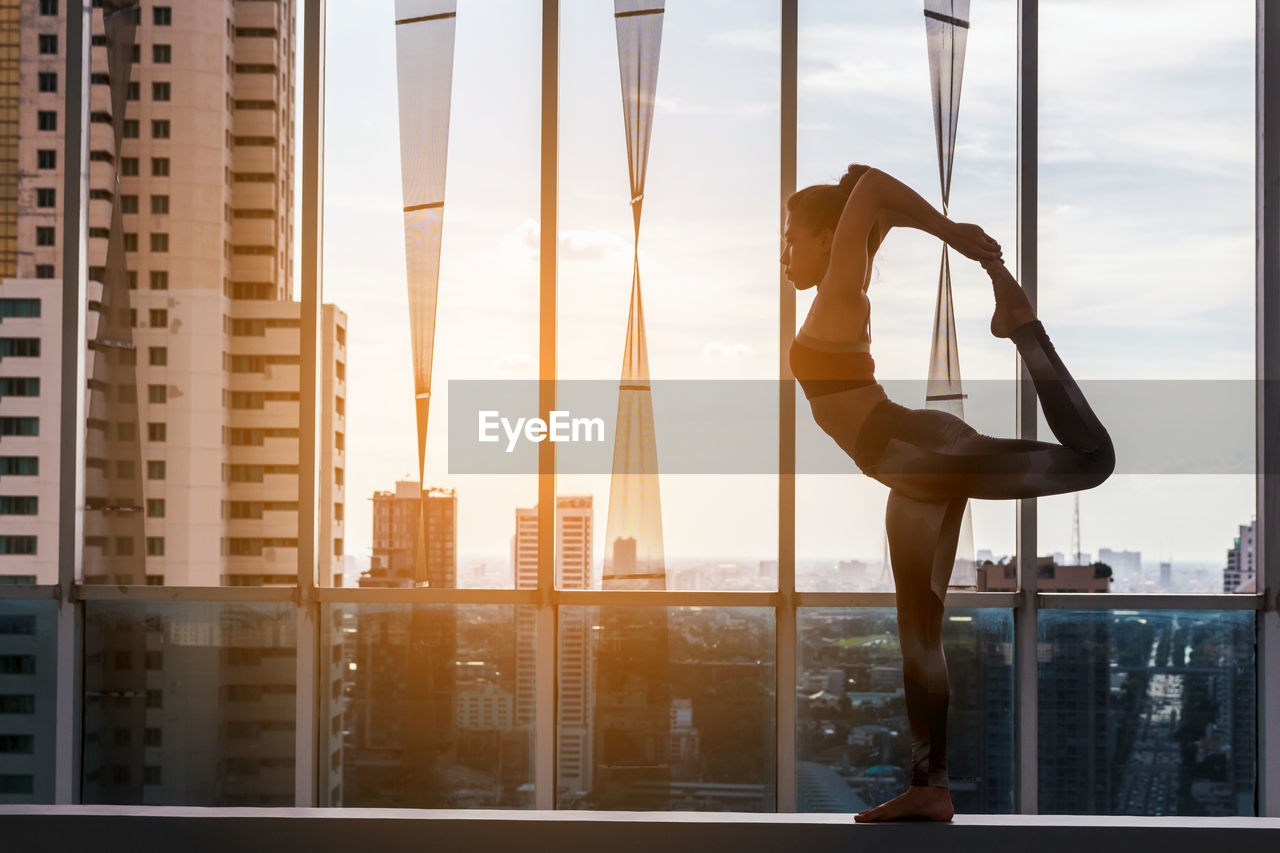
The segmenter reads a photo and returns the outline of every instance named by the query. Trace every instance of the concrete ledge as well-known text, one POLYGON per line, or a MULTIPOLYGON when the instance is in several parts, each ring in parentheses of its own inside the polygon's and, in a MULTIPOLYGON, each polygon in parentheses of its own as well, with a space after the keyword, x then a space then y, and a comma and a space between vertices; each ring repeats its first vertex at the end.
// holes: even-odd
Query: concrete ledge
POLYGON ((958 815, 952 823, 857 824, 846 814, 787 814, 451 810, 143 807, 131 806, 0 806, 0 848, 13 851, 60 850, 202 853, 305 850, 309 853, 393 853, 430 850, 572 853, 660 851, 664 853, 846 852, 866 844, 878 851, 935 851, 949 853, 998 853, 1015 850, 1048 853, 1124 853, 1152 849, 1165 853, 1203 853, 1220 849, 1238 853, 1274 853, 1280 849, 1280 818, 1254 818, 958 815))

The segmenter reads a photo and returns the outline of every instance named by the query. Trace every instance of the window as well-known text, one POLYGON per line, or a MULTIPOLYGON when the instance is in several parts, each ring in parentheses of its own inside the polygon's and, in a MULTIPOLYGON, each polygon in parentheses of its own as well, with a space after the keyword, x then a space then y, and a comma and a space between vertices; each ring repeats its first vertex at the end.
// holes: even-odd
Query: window
POLYGON ((152 97, 153 101, 166 102, 170 100, 171 87, 169 82, 152 82, 152 97))
POLYGON ((120 197, 120 206, 122 214, 136 214, 138 211, 138 195, 126 195, 122 194, 120 197))
POLYGON ((39 397, 40 380, 38 377, 0 377, 0 397, 8 396, 25 397, 39 397))
POLYGON ((40 226, 36 228, 36 246, 52 246, 56 245, 56 228, 48 226, 40 226))
POLYGON ((167 328, 168 324, 168 320, 167 309, 149 309, 149 326, 153 328, 167 328))
POLYGON ((131 81, 128 85, 126 97, 127 101, 136 101, 140 100, 140 83, 136 81, 131 81))
POLYGON ((2 416, 0 420, 0 436, 37 436, 39 432, 39 419, 35 416, 2 416))
POLYGON ((41 338, 28 338, 2 337, 0 341, 0 358, 25 357, 39 357, 41 352, 41 338))
POLYGON ((165 6, 157 6, 153 8, 153 26, 171 26, 172 20, 171 7, 165 6))
POLYGON ((38 38, 38 52, 42 55, 56 55, 58 51, 58 36, 55 34, 40 34, 38 38))
POLYGON ((127 232, 123 234, 123 244, 125 252, 136 252, 138 249, 138 235, 134 232, 127 232))
POLYGON ((57 74, 54 72, 38 72, 38 91, 42 93, 55 93, 58 91, 57 82, 57 74))
POLYGON ((0 318, 37 318, 41 316, 40 309, 40 300, 32 298, 0 298, 0 318))
POLYGON ((57 113, 53 111, 39 111, 37 117, 37 126, 39 131, 57 131, 57 113))
POLYGON ((165 499, 152 499, 146 500, 146 513, 148 518, 161 518, 165 517, 165 499))
POLYGON ((162 404, 167 402, 167 385, 162 385, 152 384, 148 386, 148 402, 155 404, 162 404))
POLYGON ((57 154, 56 150, 42 149, 37 151, 37 169, 57 169, 57 154))
POLYGON ((151 157, 151 175, 154 177, 167 177, 170 173, 170 162, 168 157, 151 157))
MULTIPOLYGON (((0 515, 38 515, 38 498, 34 496, 0 496, 0 515)), ((1 629, 0 633, 5 633, 1 629)))
POLYGON ((169 246, 169 235, 166 233, 152 233, 150 236, 150 251, 160 253, 168 252, 169 246))
POLYGON ((151 213, 158 215, 169 214, 169 195, 151 195, 151 213))
POLYGON ((36 267, 36 279, 53 279, 55 276, 55 269, 53 264, 38 264, 36 267))
POLYGON ((56 190, 53 188, 37 188, 37 208, 51 208, 56 207, 56 190))
POLYGON ((153 120, 151 125, 152 129, 151 134, 153 139, 170 139, 170 124, 169 120, 153 120))
POLYGON ((54 16, 58 15, 58 0, 40 0, 39 12, 41 16, 54 16))
POLYGON ((149 348, 149 364, 153 366, 162 366, 167 365, 167 348, 160 346, 153 346, 149 348))
MULTIPOLYGON (((37 551, 37 537, 28 535, 5 535, 0 537, 0 555, 35 555, 37 551)), ((4 662, 7 656, 0 656, 0 674, 7 672, 14 672, 14 670, 6 670, 4 662)))
POLYGON ((134 541, 132 537, 124 536, 120 537, 116 537, 116 556, 132 556, 134 553, 134 541))
POLYGON ((0 476, 39 476, 38 456, 0 456, 0 476))
POLYGON ((154 44, 152 48, 152 60, 154 64, 169 64, 171 61, 171 46, 168 44, 154 44))
POLYGON ((17 714, 28 715, 35 713, 35 694, 0 694, 0 715, 6 714, 19 715, 17 714))
POLYGON ((147 462, 147 479, 152 480, 164 480, 166 477, 166 462, 152 460, 147 462))
POLYGON ((131 55, 131 60, 135 65, 141 62, 141 49, 140 44, 136 43, 132 46, 131 55))
POLYGON ((135 157, 122 157, 120 161, 120 171, 122 176, 137 176, 139 173, 139 158, 135 157))
POLYGON ((153 422, 148 424, 148 433, 147 437, 150 442, 162 442, 166 441, 167 435, 167 424, 162 422, 158 423, 153 422))
POLYGON ((165 550, 165 542, 164 537, 146 537, 146 549, 147 556, 164 556, 165 550))
POLYGON ((167 271, 152 271, 150 274, 150 289, 155 290, 169 290, 169 280, 167 271))
POLYGON ((123 137, 127 139, 135 139, 139 138, 140 130, 140 122, 136 119, 125 119, 123 123, 122 130, 123 137))

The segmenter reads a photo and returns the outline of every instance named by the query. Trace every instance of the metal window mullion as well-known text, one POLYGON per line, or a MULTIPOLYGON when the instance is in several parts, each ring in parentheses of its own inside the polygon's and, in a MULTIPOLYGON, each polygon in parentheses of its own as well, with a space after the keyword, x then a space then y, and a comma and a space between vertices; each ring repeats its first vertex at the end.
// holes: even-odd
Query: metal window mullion
MULTIPOLYGON (((795 441, 796 423, 795 382, 785 355, 795 331, 796 301, 795 291, 780 271, 779 288, 779 373, 778 579, 779 600, 775 609, 775 806, 778 813, 796 812, 796 671, 795 534, 795 441)), ((797 105, 798 0, 781 0, 780 183, 779 233, 783 228, 786 199, 796 190, 797 105)))
MULTIPOLYGON (((1038 813, 1038 767, 1037 560, 1037 501, 1033 498, 1016 501, 1016 572, 1021 598, 1013 613, 1015 648, 1014 687, 1015 709, 1015 811, 1025 814, 1038 813)), ((1038 0, 1019 0, 1017 31, 1017 225, 1018 279, 1034 307, 1037 303, 1038 95, 1038 0)), ((1024 363, 1017 357, 1016 414, 1018 437, 1034 440, 1037 428, 1037 397, 1024 363)))
POLYGON ((318 771, 322 729, 317 723, 325 684, 318 676, 320 632, 319 604, 314 595, 319 552, 318 525, 319 470, 318 413, 321 302, 322 298, 324 75, 325 25, 325 0, 304 0, 303 39, 301 229, 300 411, 297 592, 295 615, 297 638, 295 701, 295 806, 312 807, 320 804, 318 771))
POLYGON ((85 412, 87 330, 86 323, 87 188, 88 86, 92 5, 82 0, 65 0, 65 43, 62 257, 62 298, 61 309, 58 534, 58 611, 56 635, 54 801, 58 804, 75 804, 80 802, 82 704, 82 661, 83 604, 75 598, 75 585, 82 572, 85 412))
MULTIPOLYGON (((537 581, 538 601, 535 628, 534 778, 535 808, 546 810, 555 808, 555 738, 557 603, 555 596, 555 455, 553 442, 540 442, 538 454, 538 496, 537 581)), ((551 410, 555 407, 557 271, 558 85, 558 0, 542 0, 540 175, 539 389, 539 416, 549 421, 551 410)))
POLYGON ((1257 768, 1256 811, 1259 816, 1280 817, 1280 535, 1271 535, 1280 528, 1280 478, 1273 475, 1280 470, 1276 457, 1280 456, 1280 65, 1275 54, 1280 48, 1280 5, 1273 0, 1257 0, 1256 12, 1255 217, 1256 241, 1256 377, 1259 382, 1256 403, 1256 575, 1265 603, 1256 621, 1257 723, 1257 768))

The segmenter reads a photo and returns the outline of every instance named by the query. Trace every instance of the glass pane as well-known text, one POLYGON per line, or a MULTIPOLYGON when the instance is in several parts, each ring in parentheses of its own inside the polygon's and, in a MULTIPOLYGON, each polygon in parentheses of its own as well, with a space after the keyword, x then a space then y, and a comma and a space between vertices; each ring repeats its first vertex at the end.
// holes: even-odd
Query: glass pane
MULTIPOLYGON (((1252 592, 1252 579, 1224 572, 1236 533, 1255 513, 1255 3, 1241 0, 1217 4, 1211 26, 1199 14, 1201 6, 1187 0, 1161 4, 1158 18, 1136 4, 1093 5, 1046 0, 1040 10, 1039 315, 1061 356, 1114 439, 1117 474, 1100 487, 1079 494, 1079 526, 1075 523, 1076 495, 1049 496, 1038 503, 1039 554, 1064 556, 1067 563, 1109 562, 1114 573, 1112 591, 1177 592, 1252 592)), ((1038 435, 1053 439, 1042 419, 1038 435)))
POLYGON ((292 806, 295 802, 296 641, 295 607, 289 604, 129 603, 86 601, 84 652, 84 743, 82 789, 84 803, 209 806, 292 806))
POLYGON ((1039 689, 1039 806, 1041 814, 1253 815, 1256 766, 1254 615, 1253 611, 1047 611, 1041 612, 1038 623, 1039 689))
POLYGON ((533 808, 533 704, 534 608, 509 606, 393 604, 360 603, 325 606, 321 728, 325 736, 320 769, 324 804, 331 806, 431 808, 533 808))
MULTIPOLYGON (((427 569, 418 565, 415 525, 381 534, 376 521, 379 497, 412 496, 420 490, 415 397, 415 350, 410 325, 398 88, 400 67, 432 70, 418 77, 421 88, 441 86, 444 67, 451 69, 451 98, 447 113, 434 112, 420 124, 447 120, 447 174, 433 174, 447 190, 440 227, 438 293, 435 313, 425 486, 456 499, 456 544, 428 535, 427 547, 454 545, 456 569, 453 587, 513 588, 511 544, 516 507, 536 502, 536 466, 513 474, 485 475, 450 457, 450 396, 485 387, 491 380, 516 380, 536 389, 538 341, 538 259, 540 102, 540 5, 505 0, 458 12, 451 62, 442 57, 437 28, 455 26, 453 18, 397 26, 392 3, 381 4, 373 14, 363 5, 329 4, 327 12, 325 181, 325 295, 350 316, 349 449, 357 463, 346 467, 348 509, 343 585, 357 586, 364 574, 374 585, 399 584, 411 572, 414 585, 429 582, 427 569)), ((466 435, 476 434, 475 412, 464 422, 466 435)), ((420 154, 433 153, 429 145, 411 149, 420 154)))
POLYGON ((774 699, 774 617, 766 608, 561 607, 559 623, 557 721, 557 807, 575 809, 737 811, 772 811, 774 807, 775 704, 774 699))
MULTIPOLYGON (((943 198, 926 21, 919 3, 827 2, 800 3, 797 188, 836 183, 852 162, 869 165, 893 175, 941 211, 943 198)), ((1016 2, 1003 0, 972 5, 965 45, 947 215, 955 221, 977 223, 999 241, 1009 264, 1016 258, 1016 2)), ((814 421, 809 403, 796 383, 796 581, 798 590, 892 590, 884 518, 888 488, 861 472, 849 456, 814 421)), ((937 311, 941 291, 942 242, 920 229, 894 228, 874 255, 868 293, 872 305, 871 336, 876 375, 891 400, 909 408, 925 408, 930 370, 936 327, 948 317, 937 311)), ((964 399, 946 404, 979 431, 997 437, 1014 437, 1014 347, 989 333, 993 301, 990 279, 978 264, 949 251, 954 346, 939 346, 963 381, 964 399)), ((970 501, 961 532, 951 584, 961 588, 975 585, 973 562, 1013 549, 1015 506, 1010 501, 970 501)), ((797 291, 797 328, 807 317, 817 288, 797 291)))
MULTIPOLYGON (((896 612, 889 608, 804 608, 798 613, 797 754, 797 810, 808 812, 857 812, 901 794, 911 781, 912 741, 908 722, 896 612)), ((1006 609, 948 609, 943 622, 942 640, 950 687, 947 728, 947 760, 951 796, 957 813, 1010 813, 1013 809, 1014 763, 1013 721, 1012 612, 1006 609)))
MULTIPOLYGON (((297 582, 301 308, 294 282, 295 129, 301 127, 295 95, 296 4, 257 4, 230 20, 212 7, 174 5, 168 25, 127 14, 107 14, 114 6, 98 3, 93 10, 89 99, 87 229, 87 426, 84 455, 84 582, 119 585, 282 586, 297 582)), ((340 416, 345 356, 337 342, 346 323, 341 311, 329 308, 324 315, 320 453, 321 573, 328 578, 341 545, 342 495, 334 485, 343 463, 344 429, 340 416)), ((61 135, 38 132, 23 143, 53 155, 22 169, 22 194, 60 189, 63 169, 76 158, 57 148, 61 135)), ((60 223, 46 245, 20 249, 19 277, 63 278, 60 223)), ((41 476, 57 483, 56 458, 41 456, 41 476)), ((39 108, 62 112, 61 95, 42 93, 39 108)), ((59 325, 57 306, 45 305, 42 322, 59 325)), ((58 400, 56 377, 41 388, 41 395, 58 400)), ((57 419, 42 419, 41 433, 56 436, 57 419)))
POLYGON ((0 804, 49 803, 54 802, 55 720, 57 605, 52 601, 13 601, 0 601, 0 804))
POLYGON ((591 584, 611 588, 606 571, 671 589, 773 589, 777 573, 777 215, 778 123, 777 3, 754 0, 727 8, 709 4, 680 5, 678 26, 661 15, 614 19, 611 3, 562 4, 561 43, 557 406, 575 416, 602 418, 601 441, 566 442, 557 449, 558 494, 590 496, 599 523, 590 554, 591 584), (635 85, 657 61, 655 94, 635 85), (714 461, 702 453, 728 444, 735 451, 714 461), (624 98, 639 107, 624 110, 624 98))

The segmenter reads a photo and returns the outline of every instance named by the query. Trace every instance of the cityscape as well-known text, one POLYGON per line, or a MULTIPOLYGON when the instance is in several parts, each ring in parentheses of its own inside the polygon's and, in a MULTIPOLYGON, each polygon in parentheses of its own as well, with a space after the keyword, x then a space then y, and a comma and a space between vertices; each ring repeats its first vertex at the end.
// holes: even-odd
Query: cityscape
MULTIPOLYGON (((506 507, 507 554, 464 553, 459 545, 460 490, 434 483, 426 458, 435 285, 439 259, 410 261, 418 467, 412 476, 357 493, 349 481, 348 370, 363 356, 349 344, 350 319, 340 304, 320 304, 311 330, 296 290, 297 1, 156 4, 106 0, 93 6, 85 191, 87 296, 81 328, 64 318, 65 204, 65 12, 56 0, 0 0, 0 157, 7 165, 0 187, 0 586, 58 584, 65 329, 84 329, 82 583, 105 586, 297 588, 301 501, 315 497, 316 588, 537 590, 539 507, 506 507), (310 402, 301 352, 310 340, 319 356, 310 402), (347 526, 358 514, 371 520, 369 542, 354 542, 347 526), (307 404, 318 424, 314 449, 301 433, 307 404)), ((559 606, 551 639, 540 637, 534 605, 426 603, 388 599, 320 602, 318 786, 324 807, 535 808, 536 649, 549 640, 555 647, 555 808, 772 812, 777 801, 777 627, 772 606, 559 606)), ((1038 624, 1039 803, 1042 814, 1254 815, 1257 723, 1254 614, 1249 610, 1042 610, 1038 624)), ((281 601, 84 601, 81 801, 100 804, 282 806, 295 804, 298 635, 295 604, 281 601)), ((796 801, 798 811, 858 812, 901 792, 910 782, 911 749, 895 608, 805 606, 796 611, 796 801)), ((770 592, 779 589, 778 555, 693 556, 666 552, 654 440, 662 434, 648 398, 649 360, 636 251, 622 355, 614 472, 606 491, 557 495, 552 514, 557 589, 770 592)), ((991 814, 1015 811, 1014 609, 996 606, 947 609, 942 633, 950 682, 951 792, 958 812, 991 814)), ((0 805, 53 801, 57 611, 52 601, 0 598, 0 805)), ((1036 556, 1038 591, 1072 593, 1257 593, 1256 519, 1219 531, 1220 562, 1155 560, 1121 541, 1036 556)), ((805 592, 894 592, 886 555, 798 556, 794 589, 805 592)), ((1017 556, 981 547, 957 557, 955 590, 1017 592, 1017 556)), ((429 213, 444 204, 441 187, 416 187, 404 206, 407 240, 440 248, 429 213)), ((630 161, 637 241, 645 164, 630 161)))

